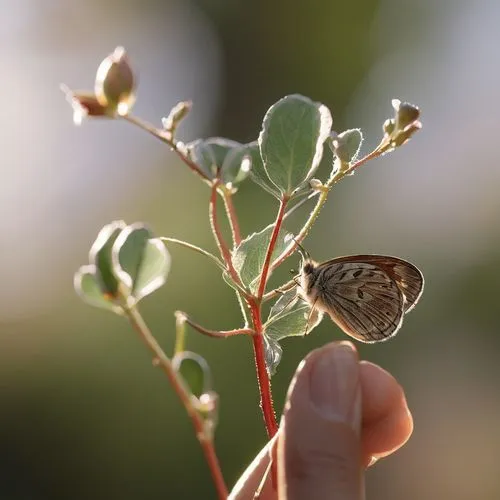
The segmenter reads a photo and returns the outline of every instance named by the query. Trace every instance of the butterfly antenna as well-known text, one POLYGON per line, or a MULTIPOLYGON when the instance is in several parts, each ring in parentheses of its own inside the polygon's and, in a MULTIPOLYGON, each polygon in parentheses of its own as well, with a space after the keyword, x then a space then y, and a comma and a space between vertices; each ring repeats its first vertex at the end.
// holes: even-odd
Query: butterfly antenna
POLYGON ((295 241, 296 247, 300 254, 301 254, 303 261, 310 260, 310 256, 309 254, 299 242, 294 237, 293 240, 295 241))

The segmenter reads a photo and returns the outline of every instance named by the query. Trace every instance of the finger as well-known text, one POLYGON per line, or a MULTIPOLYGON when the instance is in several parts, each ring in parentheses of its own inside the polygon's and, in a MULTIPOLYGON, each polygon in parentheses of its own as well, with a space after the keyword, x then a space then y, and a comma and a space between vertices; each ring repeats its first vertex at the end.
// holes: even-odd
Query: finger
POLYGON ((336 342, 312 352, 301 364, 290 387, 282 421, 281 435, 278 444, 278 478, 280 498, 293 499, 323 500, 333 495, 340 500, 356 500, 364 497, 363 474, 364 470, 361 454, 361 423, 362 419, 361 392, 358 356, 351 342, 336 342))
MULTIPOLYGON (((387 456, 403 445, 410 437, 413 427, 413 422, 407 406, 403 390, 394 377, 386 371, 378 366, 366 361, 360 361, 360 380, 363 403, 362 408, 362 461, 365 466, 373 465, 372 460, 387 456)), ((271 444, 275 443, 276 436, 271 443, 267 443, 250 465, 234 487, 230 497, 231 500, 246 500, 254 498, 254 494, 258 488, 269 465, 271 444)), ((276 499, 276 494, 269 478, 261 492, 261 500, 276 499)))
POLYGON ((239 479, 228 498, 228 500, 246 500, 253 499, 256 491, 261 490, 260 500, 276 498, 275 492, 267 472, 271 461, 272 451, 276 444, 278 433, 267 443, 248 467, 239 479), (264 477, 266 477, 266 481, 263 486, 262 482, 264 477))
POLYGON ((392 375, 373 363, 362 361, 360 365, 361 386, 363 399, 363 428, 362 433, 363 461, 365 465, 369 465, 373 457, 380 458, 389 455, 404 445, 411 435, 413 428, 413 420, 407 405, 403 389, 392 375))

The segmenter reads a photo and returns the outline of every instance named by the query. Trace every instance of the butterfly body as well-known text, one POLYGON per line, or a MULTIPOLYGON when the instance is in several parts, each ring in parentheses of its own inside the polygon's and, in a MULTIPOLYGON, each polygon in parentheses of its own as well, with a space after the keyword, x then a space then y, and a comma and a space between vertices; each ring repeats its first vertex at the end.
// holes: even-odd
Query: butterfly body
POLYGON ((331 318, 344 332, 360 341, 371 343, 385 340, 395 335, 401 326, 404 314, 408 312, 414 307, 421 295, 424 282, 422 274, 413 264, 398 258, 379 255, 359 255, 337 258, 319 264, 306 257, 303 261, 299 294, 315 309, 328 313, 331 318))

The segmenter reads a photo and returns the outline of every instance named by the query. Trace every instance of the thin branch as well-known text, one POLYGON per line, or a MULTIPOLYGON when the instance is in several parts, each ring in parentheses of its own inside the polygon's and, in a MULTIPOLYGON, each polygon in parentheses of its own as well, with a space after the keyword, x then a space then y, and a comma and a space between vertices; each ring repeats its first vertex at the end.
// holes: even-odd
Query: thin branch
POLYGON ((267 250, 266 255, 261 274, 257 296, 258 300, 261 300, 264 294, 270 269, 271 259, 282 224, 287 204, 289 200, 289 196, 283 195, 280 201, 280 205, 272 233, 267 250))
POLYGON ((184 351, 185 347, 185 341, 186 333, 185 320, 183 316, 174 313, 176 321, 176 333, 174 351, 174 356, 184 351))
POLYGON ((226 500, 228 495, 228 491, 222 474, 217 456, 215 452, 213 441, 209 433, 205 432, 205 424, 202 418, 193 405, 189 394, 179 379, 170 361, 154 337, 137 309, 134 307, 125 309, 125 313, 131 324, 141 339, 154 356, 155 363, 163 370, 181 401, 185 407, 188 414, 192 421, 195 432, 201 446, 211 473, 220 500, 226 500))
MULTIPOLYGON (((271 268, 273 270, 280 266, 289 256, 293 254, 296 249, 298 243, 302 243, 309 232, 313 224, 319 215, 327 199, 329 193, 332 187, 347 175, 351 175, 355 170, 370 160, 377 158, 385 152, 384 148, 386 145, 382 142, 376 149, 351 165, 347 168, 343 170, 336 170, 335 172, 321 189, 318 199, 306 222, 294 239, 296 242, 283 252, 274 262, 271 268)), ((291 208, 293 212, 295 207, 291 208)))
POLYGON ((313 192, 309 194, 309 195, 298 202, 292 207, 287 211, 283 217, 283 220, 285 220, 290 216, 298 209, 302 206, 308 201, 319 195, 319 191, 313 191, 313 192))
POLYGON ((263 295, 262 300, 262 302, 265 302, 277 296, 277 295, 281 295, 297 286, 297 283, 296 278, 293 279, 285 283, 279 287, 263 295))
POLYGON ((265 361, 265 354, 263 332, 263 327, 261 317, 261 309, 259 304, 253 298, 249 303, 253 324, 255 329, 255 333, 252 337, 258 384, 261 401, 260 402, 266 428, 269 438, 273 437, 276 433, 278 428, 274 408, 270 380, 265 361))
POLYGON ((206 328, 196 323, 183 312, 181 311, 176 311, 175 315, 178 320, 188 324, 194 329, 199 332, 210 337, 217 338, 226 338, 239 335, 252 335, 256 332, 249 328, 244 328, 229 330, 222 331, 212 330, 206 328))
POLYGON ((234 247, 238 246, 241 242, 241 234, 237 217, 232 199, 232 194, 225 187, 222 191, 222 196, 231 231, 233 242, 234 247))
POLYGON ((200 169, 198 165, 189 158, 179 147, 178 143, 174 141, 171 134, 155 127, 147 122, 131 114, 128 114, 121 117, 123 119, 147 132, 167 144, 190 169, 205 180, 210 181, 210 177, 200 169))
POLYGON ((215 256, 209 252, 197 246, 187 242, 173 238, 167 237, 160 237, 159 239, 164 242, 174 243, 185 247, 197 252, 208 257, 215 262, 216 265, 223 271, 227 271, 227 270, 222 261, 221 261, 215 256))
POLYGON ((229 273, 234 282, 241 285, 240 279, 232 263, 231 254, 223 237, 218 223, 217 210, 217 192, 219 184, 219 181, 215 180, 212 185, 209 206, 209 219, 213 234, 221 255, 227 267, 229 273))

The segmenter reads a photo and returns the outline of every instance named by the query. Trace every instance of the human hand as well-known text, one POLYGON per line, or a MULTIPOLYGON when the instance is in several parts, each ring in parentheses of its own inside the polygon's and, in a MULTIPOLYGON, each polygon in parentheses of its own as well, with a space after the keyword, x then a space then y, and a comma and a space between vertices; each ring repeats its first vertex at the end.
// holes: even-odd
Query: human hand
POLYGON ((364 470, 381 458, 388 456, 402 446, 410 437, 413 427, 413 420, 407 406, 403 390, 393 376, 378 366, 365 361, 360 362, 353 343, 343 341, 331 343, 310 353, 300 364, 290 385, 279 431, 275 437, 262 449, 235 486, 229 500, 250 500, 256 498, 263 500, 324 500, 328 499, 349 500, 361 500, 365 498, 364 485, 364 470), (271 470, 271 460, 277 465, 278 477, 278 493, 273 485, 271 470))

